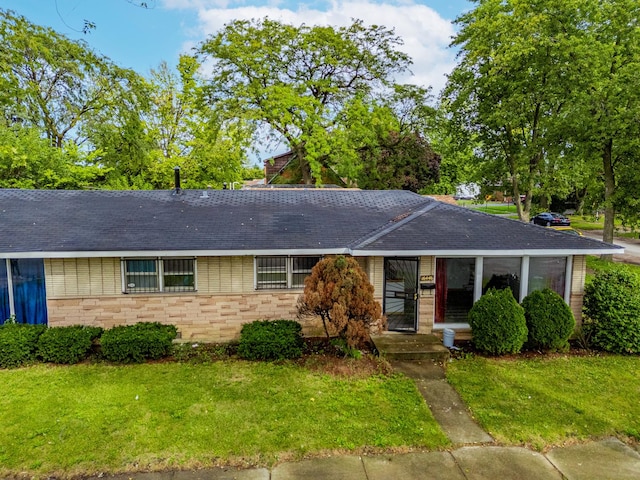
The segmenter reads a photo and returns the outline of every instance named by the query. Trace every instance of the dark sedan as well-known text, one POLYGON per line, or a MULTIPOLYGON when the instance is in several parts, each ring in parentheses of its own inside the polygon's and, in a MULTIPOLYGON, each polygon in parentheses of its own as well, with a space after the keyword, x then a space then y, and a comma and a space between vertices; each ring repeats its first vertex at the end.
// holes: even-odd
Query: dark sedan
POLYGON ((570 226, 570 219, 560 214, 556 213, 545 212, 537 215, 532 218, 531 222, 537 225, 546 226, 570 226))

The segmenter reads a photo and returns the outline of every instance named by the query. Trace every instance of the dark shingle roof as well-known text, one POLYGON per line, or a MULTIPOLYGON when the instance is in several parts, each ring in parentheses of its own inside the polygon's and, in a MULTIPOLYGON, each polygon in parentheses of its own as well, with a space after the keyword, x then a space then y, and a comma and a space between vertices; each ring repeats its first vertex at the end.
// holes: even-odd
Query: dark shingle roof
POLYGON ((268 252, 355 252, 359 251, 410 252, 543 249, 574 250, 578 253, 601 253, 618 247, 448 205, 409 192, 395 191, 321 190, 212 190, 208 191, 190 190, 177 195, 170 191, 80 191, 0 190, 0 255, 39 253, 43 256, 90 255, 94 252, 116 254, 120 252, 195 252, 219 254, 268 252))

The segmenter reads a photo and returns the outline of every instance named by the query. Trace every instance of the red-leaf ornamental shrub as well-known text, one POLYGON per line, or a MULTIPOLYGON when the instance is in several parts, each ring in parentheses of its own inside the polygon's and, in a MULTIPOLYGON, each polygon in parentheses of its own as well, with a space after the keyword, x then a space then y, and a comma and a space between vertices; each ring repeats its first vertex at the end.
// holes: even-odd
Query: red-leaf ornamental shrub
POLYGON ((337 336, 345 340, 348 346, 352 348, 357 348, 364 345, 369 339, 370 327, 376 323, 382 329, 386 328, 386 320, 382 316, 382 309, 380 303, 374 299, 374 289, 365 273, 353 257, 338 256, 325 258, 316 264, 311 273, 306 279, 304 292, 298 303, 298 311, 300 316, 319 316, 322 320, 327 337, 337 336))

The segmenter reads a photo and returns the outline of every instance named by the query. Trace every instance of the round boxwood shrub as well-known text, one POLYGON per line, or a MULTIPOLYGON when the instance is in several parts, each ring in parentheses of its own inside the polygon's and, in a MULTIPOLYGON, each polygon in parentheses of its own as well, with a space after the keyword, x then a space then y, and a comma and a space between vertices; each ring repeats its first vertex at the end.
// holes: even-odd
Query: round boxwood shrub
POLYGON ((497 355, 520 352, 527 338, 527 328, 523 308, 518 304, 509 288, 498 290, 491 288, 474 304, 469 313, 469 321, 472 331, 473 345, 479 350, 491 354, 497 355))
POLYGON ((294 320, 272 320, 256 321, 243 325, 238 346, 238 355, 243 358, 251 360, 278 360, 296 358, 302 355, 304 346, 301 330, 301 325, 294 320))
POLYGON ((103 333, 100 340, 102 355, 107 360, 118 363, 140 363, 146 360, 158 359, 169 355, 172 350, 172 344, 177 335, 177 328, 173 325, 167 325, 156 322, 141 322, 133 325, 113 327, 103 333))
POLYGON ((37 349, 37 356, 45 362, 65 364, 72 364, 77 363, 85 359, 88 355, 93 345, 93 341, 101 335, 102 331, 101 327, 81 326, 76 326, 52 327, 44 331, 38 340, 37 349))
POLYGON ((8 323, 0 326, 0 368, 18 367, 34 360, 38 338, 47 327, 44 325, 37 325, 8 323))
POLYGON ((531 293, 523 300, 522 305, 524 309, 528 332, 527 347, 534 349, 566 351, 569 347, 568 340, 575 328, 575 318, 570 308, 561 296, 551 289, 546 288, 531 293))
POLYGON ((640 277, 625 269, 621 269, 597 274, 591 283, 585 287, 584 308, 584 313, 587 318, 584 327, 586 336, 590 338, 590 345, 596 348, 611 352, 636 354, 640 353, 640 277))

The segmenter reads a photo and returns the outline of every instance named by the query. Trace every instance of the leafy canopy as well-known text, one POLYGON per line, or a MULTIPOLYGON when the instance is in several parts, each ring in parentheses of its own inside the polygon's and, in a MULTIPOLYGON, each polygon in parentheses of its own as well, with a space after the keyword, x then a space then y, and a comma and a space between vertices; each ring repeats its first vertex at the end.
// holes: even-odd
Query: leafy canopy
POLYGON ((358 146, 351 142, 350 131, 357 126, 363 114, 371 115, 374 97, 392 85, 393 75, 406 71, 410 63, 409 57, 397 49, 402 43, 393 31, 381 26, 365 26, 359 19, 345 27, 290 25, 266 18, 259 20, 238 20, 230 23, 200 46, 200 54, 210 61, 213 74, 207 93, 213 105, 230 116, 240 116, 253 123, 257 132, 268 131, 267 140, 284 141, 295 154, 305 183, 319 178, 323 165, 334 167, 340 176, 355 179, 359 166, 358 146), (356 110, 362 115, 353 115, 356 110))

